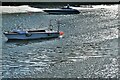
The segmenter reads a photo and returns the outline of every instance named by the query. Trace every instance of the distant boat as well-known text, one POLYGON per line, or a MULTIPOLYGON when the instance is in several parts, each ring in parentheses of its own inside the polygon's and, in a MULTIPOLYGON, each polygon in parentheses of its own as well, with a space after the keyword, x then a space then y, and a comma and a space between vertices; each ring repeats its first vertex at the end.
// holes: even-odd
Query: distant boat
POLYGON ((59 26, 57 31, 51 30, 40 29, 38 30, 14 30, 10 32, 4 32, 5 36, 9 39, 7 40, 26 40, 39 39, 43 39, 56 38, 63 35, 65 33, 61 31, 59 31, 59 26))
POLYGON ((45 12, 49 14, 79 14, 80 12, 78 10, 70 8, 68 4, 67 7, 65 7, 57 9, 48 9, 42 10, 45 12))

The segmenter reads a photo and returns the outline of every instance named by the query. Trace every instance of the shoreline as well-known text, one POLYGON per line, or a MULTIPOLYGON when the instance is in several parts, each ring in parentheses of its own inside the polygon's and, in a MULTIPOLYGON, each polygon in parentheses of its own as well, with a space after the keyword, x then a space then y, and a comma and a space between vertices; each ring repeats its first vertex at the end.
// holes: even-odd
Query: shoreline
POLYGON ((111 4, 109 5, 114 4, 119 4, 119 2, 2 2, 2 6, 14 6, 27 5, 31 5, 29 6, 36 5, 65 5, 70 4, 72 6, 87 5, 99 5, 104 4, 102 5, 111 4))

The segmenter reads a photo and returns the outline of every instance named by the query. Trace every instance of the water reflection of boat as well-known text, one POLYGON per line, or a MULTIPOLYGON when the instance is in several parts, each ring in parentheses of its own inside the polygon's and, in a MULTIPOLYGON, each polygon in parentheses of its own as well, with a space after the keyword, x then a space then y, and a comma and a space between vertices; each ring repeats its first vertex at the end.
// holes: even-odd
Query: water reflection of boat
POLYGON ((67 6, 62 8, 56 9, 48 9, 42 10, 45 12, 51 14, 79 14, 80 12, 78 10, 70 8, 68 4, 67 6))
POLYGON ((57 31, 51 30, 40 29, 38 30, 14 30, 10 32, 6 32, 4 33, 5 35, 8 39, 9 40, 25 40, 38 39, 43 39, 56 38, 64 34, 62 31, 59 31, 59 26, 57 31))

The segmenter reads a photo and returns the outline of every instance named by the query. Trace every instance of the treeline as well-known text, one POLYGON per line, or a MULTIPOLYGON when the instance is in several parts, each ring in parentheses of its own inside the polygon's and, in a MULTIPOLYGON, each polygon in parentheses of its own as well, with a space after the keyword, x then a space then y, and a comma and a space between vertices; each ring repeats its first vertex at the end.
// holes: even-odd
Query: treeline
POLYGON ((94 5, 107 4, 119 4, 119 2, 2 2, 2 6, 14 6, 27 5, 63 5, 70 4, 72 6, 87 5, 94 5))

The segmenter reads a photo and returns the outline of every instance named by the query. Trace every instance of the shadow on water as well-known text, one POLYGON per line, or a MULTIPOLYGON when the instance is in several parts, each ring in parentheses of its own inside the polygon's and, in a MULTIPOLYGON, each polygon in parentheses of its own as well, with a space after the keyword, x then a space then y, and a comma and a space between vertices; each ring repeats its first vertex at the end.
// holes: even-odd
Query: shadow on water
POLYGON ((18 45, 18 46, 25 45, 32 43, 36 43, 41 42, 49 41, 57 39, 60 39, 58 38, 49 38, 47 39, 37 39, 25 40, 9 40, 5 42, 8 43, 12 43, 18 45))

